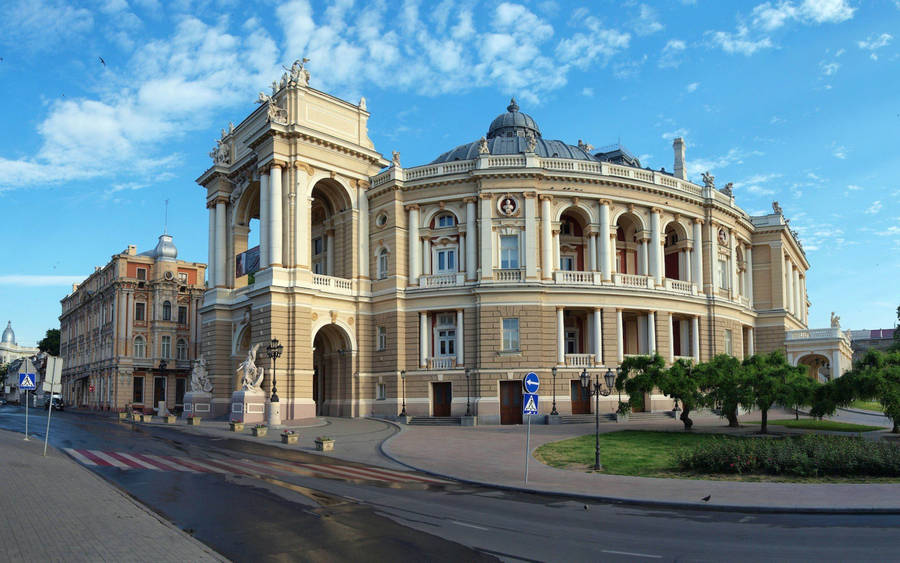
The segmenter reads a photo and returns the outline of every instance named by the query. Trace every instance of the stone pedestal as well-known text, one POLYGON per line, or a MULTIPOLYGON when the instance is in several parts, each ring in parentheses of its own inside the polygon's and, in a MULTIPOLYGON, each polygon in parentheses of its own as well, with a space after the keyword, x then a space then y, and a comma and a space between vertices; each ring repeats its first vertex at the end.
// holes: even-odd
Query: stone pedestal
POLYGON ((273 428, 281 426, 281 407, 280 402, 268 402, 268 425, 273 428))
POLYGON ((560 424, 560 416, 558 415, 546 415, 546 424, 551 425, 560 424))
POLYGON ((183 409, 182 418, 186 418, 189 416, 212 417, 211 410, 212 394, 207 392, 192 392, 185 393, 183 403, 183 409))
POLYGON ((230 419, 235 421, 249 423, 261 423, 265 421, 266 409, 266 399, 264 391, 247 391, 239 390, 232 394, 230 419))
POLYGON ((460 419, 461 426, 477 426, 477 416, 462 416, 460 419))

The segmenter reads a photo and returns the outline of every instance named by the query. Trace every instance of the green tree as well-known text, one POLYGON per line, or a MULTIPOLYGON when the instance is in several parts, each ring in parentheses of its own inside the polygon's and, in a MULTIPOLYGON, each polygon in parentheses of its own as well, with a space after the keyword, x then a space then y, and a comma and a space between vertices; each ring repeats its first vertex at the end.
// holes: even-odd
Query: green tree
POLYGON ((661 373, 665 370, 665 363, 661 356, 655 354, 651 356, 630 356, 623 361, 615 382, 615 387, 619 391, 625 390, 629 397, 628 404, 631 408, 642 407, 645 394, 651 393, 661 377, 661 373))
POLYGON ((885 414, 893 423, 892 433, 900 433, 900 352, 896 351, 885 353, 875 350, 869 350, 866 354, 857 364, 852 371, 837 380, 845 380, 843 384, 850 387, 852 391, 845 391, 841 399, 852 392, 855 399, 870 400, 877 400, 882 404, 885 414))
POLYGON ((777 350, 769 354, 763 355, 753 355, 743 361, 741 371, 741 384, 745 387, 746 393, 743 404, 747 408, 758 408, 761 413, 761 433, 767 434, 768 410, 777 402, 785 403, 790 400, 787 383, 796 375, 802 376, 804 370, 790 365, 781 351, 777 350))
POLYGON ((897 321, 895 324, 893 335, 893 342, 888 350, 892 352, 900 352, 900 306, 898 306, 896 311, 897 321))
POLYGON ((630 407, 639 406, 643 400, 644 394, 649 393, 655 388, 664 394, 680 402, 682 407, 680 418, 686 432, 691 429, 693 422, 690 418, 690 413, 703 403, 703 395, 700 390, 698 379, 689 360, 679 360, 667 369, 661 356, 655 354, 651 356, 640 356, 630 357, 625 360, 616 381, 616 388, 620 391, 624 389, 628 394, 630 407))
POLYGON ((47 330, 44 338, 38 342, 38 346, 39 350, 54 356, 59 356, 60 344, 60 330, 55 328, 47 330))
POLYGON ((718 354, 711 361, 699 363, 694 369, 701 389, 705 394, 706 404, 714 409, 717 405, 721 410, 722 414, 728 421, 730 427, 739 427, 738 410, 741 404, 749 402, 747 398, 747 389, 742 383, 741 376, 741 364, 739 360, 727 354, 718 354))
POLYGON ((660 380, 657 385, 661 392, 681 402, 682 410, 679 418, 683 422, 685 431, 690 431, 693 423, 689 416, 692 411, 705 404, 706 399, 700 387, 700 380, 690 360, 679 359, 674 364, 664 371, 660 380))
POLYGON ((816 389, 822 386, 822 385, 808 376, 808 373, 798 371, 787 375, 784 384, 779 402, 786 406, 791 406, 795 411, 795 419, 799 419, 799 408, 803 406, 812 405, 814 401, 816 389))

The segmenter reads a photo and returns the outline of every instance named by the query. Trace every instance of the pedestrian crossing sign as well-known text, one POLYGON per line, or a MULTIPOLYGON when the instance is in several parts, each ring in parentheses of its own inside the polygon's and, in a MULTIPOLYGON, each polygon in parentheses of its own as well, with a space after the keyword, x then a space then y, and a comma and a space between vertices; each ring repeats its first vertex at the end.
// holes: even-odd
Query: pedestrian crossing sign
POLYGON ((525 393, 523 399, 523 415, 538 415, 538 395, 535 393, 525 393))
POLYGON ((19 374, 19 388, 22 390, 36 390, 35 379, 35 375, 28 373, 19 374))

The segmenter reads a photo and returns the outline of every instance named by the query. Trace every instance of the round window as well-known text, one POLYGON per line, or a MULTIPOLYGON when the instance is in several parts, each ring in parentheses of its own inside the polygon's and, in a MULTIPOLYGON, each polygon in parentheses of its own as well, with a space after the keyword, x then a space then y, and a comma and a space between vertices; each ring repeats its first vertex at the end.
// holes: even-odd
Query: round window
POLYGON ((384 213, 380 213, 376 218, 375 222, 378 227, 383 227, 387 222, 387 215, 384 213))

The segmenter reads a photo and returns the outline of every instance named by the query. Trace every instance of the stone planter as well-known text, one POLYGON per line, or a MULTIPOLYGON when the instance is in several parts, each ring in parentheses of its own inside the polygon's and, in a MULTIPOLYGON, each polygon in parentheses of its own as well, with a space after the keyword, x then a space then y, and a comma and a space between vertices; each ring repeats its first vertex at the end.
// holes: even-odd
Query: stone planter
POLYGON ((121 421, 126 421, 128 418, 128 414, 126 411, 122 411, 118 413, 118 419, 121 421))
POLYGON ((252 432, 253 436, 258 437, 263 437, 267 435, 268 427, 254 427, 253 429, 252 427, 252 432))
POLYGON ((153 415, 151 414, 144 414, 142 415, 141 416, 142 422, 148 423, 152 422, 153 415))
POLYGON ((315 442, 317 451, 332 451, 334 447, 334 440, 326 440, 316 439, 315 442))
POLYGON ((132 413, 131 417, 133 422, 139 422, 141 421, 142 415, 138 413, 132 413))
POLYGON ((299 439, 299 434, 281 434, 281 440, 283 444, 297 444, 299 439))
POLYGON ((187 419, 188 425, 195 426, 199 426, 201 422, 201 417, 194 416, 187 419))
POLYGON ((242 422, 231 422, 230 421, 229 426, 230 431, 235 432, 242 432, 244 429, 244 423, 242 422))
POLYGON ((616 413, 616 421, 617 423, 622 422, 628 422, 629 418, 629 414, 616 413))
POLYGON ((165 423, 168 424, 175 424, 177 419, 176 415, 169 414, 165 416, 165 423))

